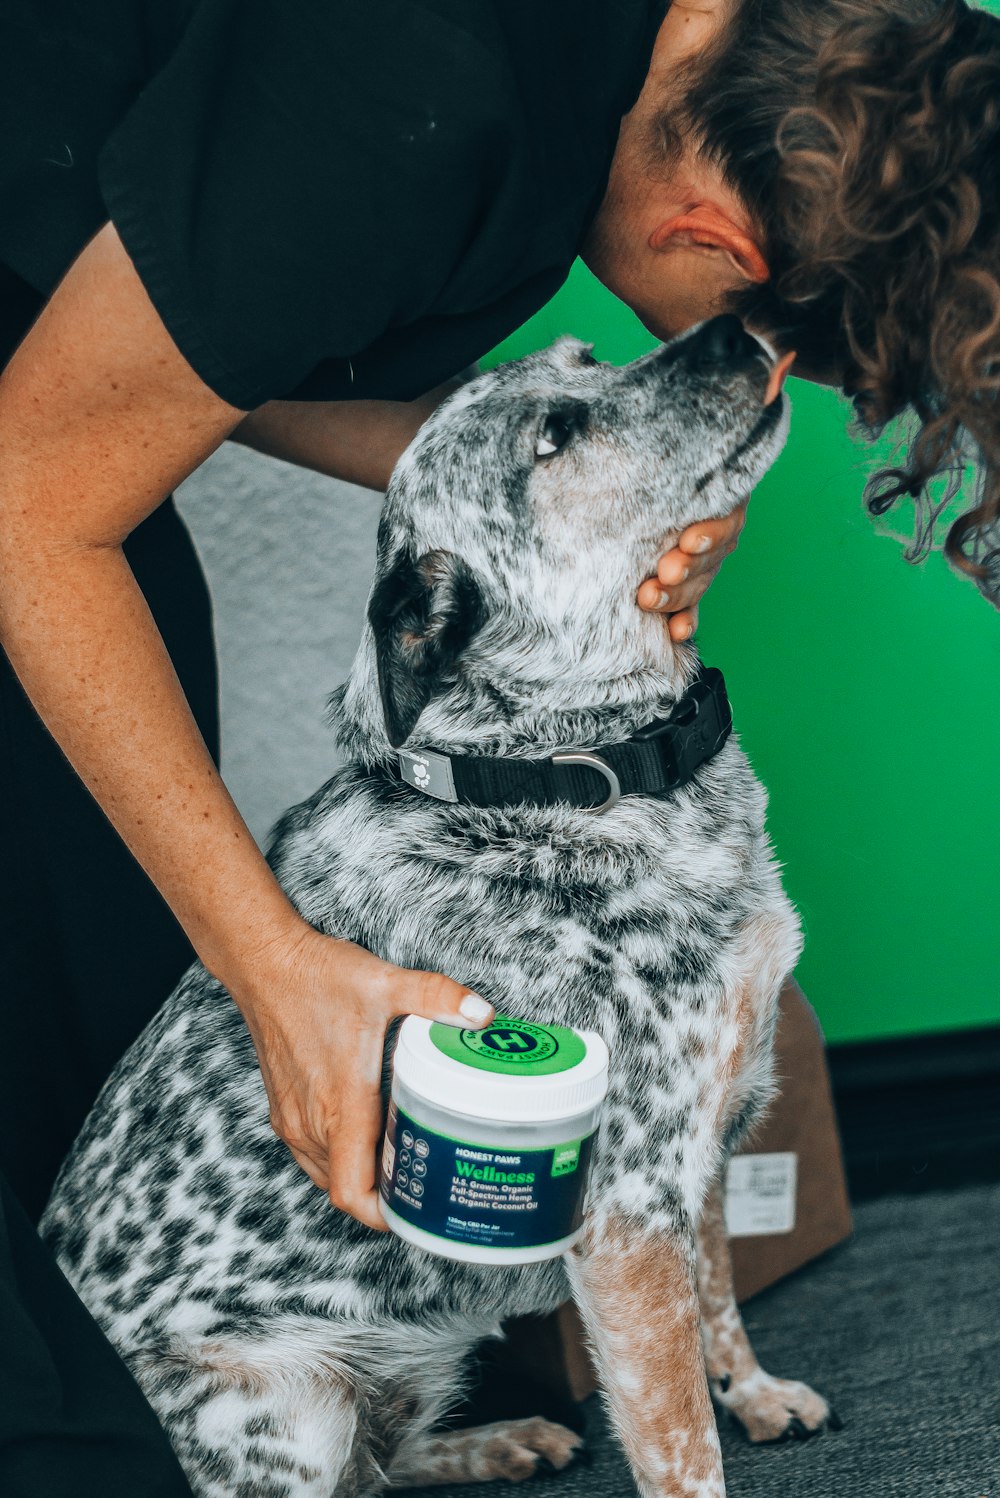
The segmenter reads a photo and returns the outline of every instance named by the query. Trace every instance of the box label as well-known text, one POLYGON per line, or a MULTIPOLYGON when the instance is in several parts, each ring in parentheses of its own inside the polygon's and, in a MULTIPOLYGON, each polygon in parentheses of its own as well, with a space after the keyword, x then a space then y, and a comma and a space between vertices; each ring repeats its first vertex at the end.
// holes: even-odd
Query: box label
POLYGON ((794 1230, 796 1218, 797 1156, 794 1152, 735 1155, 728 1162, 725 1185, 725 1217, 727 1232, 732 1237, 746 1237, 789 1233, 794 1230))

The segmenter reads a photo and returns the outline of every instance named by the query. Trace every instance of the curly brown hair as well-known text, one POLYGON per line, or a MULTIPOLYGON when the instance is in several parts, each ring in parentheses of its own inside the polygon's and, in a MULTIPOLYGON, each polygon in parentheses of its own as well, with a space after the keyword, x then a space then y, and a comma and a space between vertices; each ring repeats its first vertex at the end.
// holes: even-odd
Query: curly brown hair
POLYGON ((1000 608, 1000 20, 956 0, 740 0, 713 47, 694 62, 682 81, 682 97, 663 116, 665 140, 692 134, 702 153, 718 163, 761 230, 771 270, 771 281, 739 293, 737 312, 815 366, 835 365, 869 435, 909 409, 917 425, 903 464, 876 474, 864 495, 871 513, 882 514, 904 494, 915 498, 924 533, 908 555, 926 552, 937 511, 928 490, 934 476, 950 471, 952 495, 969 455, 977 460, 976 503, 949 527, 945 554, 1000 608))

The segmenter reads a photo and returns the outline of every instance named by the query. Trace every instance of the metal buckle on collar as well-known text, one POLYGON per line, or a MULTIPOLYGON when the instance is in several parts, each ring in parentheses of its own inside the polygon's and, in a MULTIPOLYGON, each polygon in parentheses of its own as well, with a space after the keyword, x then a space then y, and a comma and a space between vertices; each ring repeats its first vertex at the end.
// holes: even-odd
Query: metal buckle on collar
POLYGON ((581 808, 601 813, 611 808, 621 799, 621 786, 617 775, 610 765, 594 751, 586 750, 571 752, 558 752, 551 755, 552 764, 574 764, 586 766, 597 770, 605 776, 609 784, 610 794, 604 802, 592 808, 581 808))
POLYGON ((454 803, 458 802, 451 762, 448 756, 425 749, 420 751, 396 750, 401 777, 409 785, 436 799, 454 803))

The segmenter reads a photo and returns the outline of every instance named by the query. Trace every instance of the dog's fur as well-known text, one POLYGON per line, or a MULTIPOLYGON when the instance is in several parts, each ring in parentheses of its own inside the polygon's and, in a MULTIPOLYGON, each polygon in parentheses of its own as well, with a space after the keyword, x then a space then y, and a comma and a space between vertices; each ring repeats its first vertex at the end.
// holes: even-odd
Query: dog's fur
POLYGON ((397 466, 386 502, 368 622, 349 682, 334 698, 334 717, 350 763, 278 825, 270 856, 284 887, 309 922, 404 966, 445 972, 484 995, 504 1014, 599 1030, 612 1052, 611 1088, 597 1145, 585 1238, 563 1261, 513 1268, 450 1263, 334 1211, 270 1131, 266 1096, 247 1029, 221 986, 196 965, 116 1070, 63 1169, 43 1229, 68 1274, 158 1410, 198 1498, 356 1498, 411 1484, 529 1475, 543 1459, 564 1466, 579 1443, 572 1433, 539 1419, 450 1434, 433 1428, 455 1399, 470 1350, 511 1315, 549 1310, 573 1293, 587 1325, 614 1418, 642 1494, 717 1498, 724 1486, 702 1349, 715 1395, 760 1440, 821 1428, 828 1406, 806 1387, 770 1379, 756 1365, 733 1302, 717 1183, 727 1153, 769 1096, 775 997, 801 946, 764 829, 765 794, 734 738, 673 797, 627 796, 604 815, 567 806, 483 810, 433 801, 391 778, 392 743, 523 757, 620 740, 670 706, 697 669, 696 655, 635 605, 636 586, 687 523, 730 510, 778 454, 787 424, 785 400, 763 407, 769 360, 760 348, 708 360, 695 333, 621 370, 600 364, 573 341, 476 379, 436 412, 397 466), (555 454, 538 456, 537 435, 555 412, 571 434, 555 454))

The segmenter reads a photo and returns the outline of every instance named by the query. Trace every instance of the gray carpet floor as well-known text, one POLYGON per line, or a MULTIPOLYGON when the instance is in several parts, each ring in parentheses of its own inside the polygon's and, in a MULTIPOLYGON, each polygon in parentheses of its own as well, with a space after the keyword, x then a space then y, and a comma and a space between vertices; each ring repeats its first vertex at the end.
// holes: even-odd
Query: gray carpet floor
MULTIPOLYGON (((854 1240, 746 1305, 745 1320, 762 1365, 774 1374, 805 1379, 826 1394, 845 1422, 845 1429, 802 1443, 753 1448, 728 1424, 721 1430, 729 1498, 921 1498, 1000 1498, 1000 1186, 976 1186, 952 1192, 885 1198, 858 1207, 854 1240)), ((636 1492, 597 1395, 587 1403, 588 1441, 593 1463, 532 1481, 531 1493, 561 1498, 635 1498, 636 1492)), ((413 1490, 409 1498, 514 1498, 527 1492, 523 1485, 499 1484, 413 1490)))

